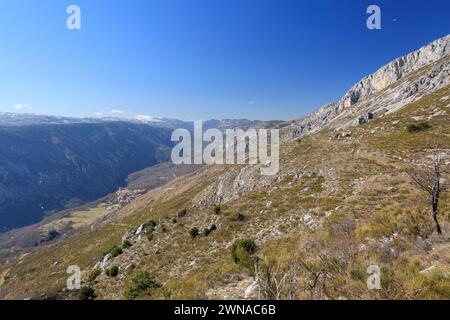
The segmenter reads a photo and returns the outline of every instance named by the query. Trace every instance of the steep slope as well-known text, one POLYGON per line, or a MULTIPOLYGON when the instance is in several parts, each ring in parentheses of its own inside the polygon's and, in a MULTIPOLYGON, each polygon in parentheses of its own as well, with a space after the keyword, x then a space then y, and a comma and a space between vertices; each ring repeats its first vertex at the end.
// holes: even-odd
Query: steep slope
POLYGON ((450 34, 411 53, 397 59, 384 66, 374 73, 364 78, 352 87, 343 97, 340 101, 323 106, 311 114, 292 123, 289 137, 291 138, 315 132, 326 126, 330 126, 334 128, 345 128, 359 122, 361 116, 363 122, 369 120, 367 116, 370 112, 371 117, 381 117, 388 113, 396 111, 430 93, 446 86, 450 83, 450 34))
POLYGON ((169 130, 143 125, 119 122, 112 123, 50 125, 40 125, 0 128, 0 230, 27 225, 38 221, 47 213, 91 201, 103 196, 123 185, 128 174, 163 161, 167 161, 171 146, 169 130))

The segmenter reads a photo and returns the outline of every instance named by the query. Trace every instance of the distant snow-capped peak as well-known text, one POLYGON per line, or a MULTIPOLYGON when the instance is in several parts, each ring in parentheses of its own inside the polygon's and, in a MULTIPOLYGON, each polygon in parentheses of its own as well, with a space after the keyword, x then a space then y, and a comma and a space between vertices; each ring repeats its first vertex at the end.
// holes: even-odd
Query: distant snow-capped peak
POLYGON ((131 119, 143 122, 162 122, 163 120, 163 118, 153 116, 145 115, 136 115, 131 119))

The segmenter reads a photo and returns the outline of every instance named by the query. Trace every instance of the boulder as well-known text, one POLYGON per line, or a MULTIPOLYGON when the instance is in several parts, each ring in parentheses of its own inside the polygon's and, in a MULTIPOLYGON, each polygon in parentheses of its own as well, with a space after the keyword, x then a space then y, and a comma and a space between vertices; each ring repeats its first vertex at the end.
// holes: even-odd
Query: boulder
POLYGON ((207 229, 211 232, 217 230, 217 225, 214 223, 210 223, 212 224, 208 225, 207 229))
POLYGON ((249 286, 246 289, 244 293, 244 299, 258 299, 259 295, 259 290, 260 286, 259 285, 259 279, 255 279, 253 283, 249 286))
POLYGON ((216 230, 217 230, 217 225, 214 223, 209 224, 206 228, 205 233, 205 235, 209 235, 212 232, 216 230))
POLYGON ((107 256, 106 254, 100 263, 99 264, 98 266, 103 272, 109 264, 111 259, 112 259, 112 255, 111 254, 107 254, 107 256))
POLYGON ((369 112, 363 115, 358 118, 358 124, 363 124, 367 123, 371 120, 373 119, 373 114, 369 112))
POLYGON ((145 224, 141 224, 138 228, 135 233, 136 236, 141 234, 145 228, 146 226, 145 224))

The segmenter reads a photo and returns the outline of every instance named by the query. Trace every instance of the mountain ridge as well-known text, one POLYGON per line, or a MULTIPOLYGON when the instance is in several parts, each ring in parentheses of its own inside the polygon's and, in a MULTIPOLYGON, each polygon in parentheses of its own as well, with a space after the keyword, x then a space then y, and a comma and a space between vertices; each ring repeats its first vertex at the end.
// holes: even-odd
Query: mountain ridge
MULTIPOLYGON (((407 104, 419 99, 423 94, 446 86, 450 81, 450 35, 446 35, 410 53, 391 61, 373 73, 368 75, 352 86, 339 101, 326 104, 309 114, 297 120, 291 122, 292 129, 289 134, 289 139, 316 132, 322 128, 331 124, 344 114, 355 113, 355 120, 364 113, 373 113, 378 111, 378 117, 393 109, 398 110, 407 104), (411 83, 405 85, 401 90, 397 90, 390 100, 368 103, 367 101, 378 93, 406 78, 413 73, 431 66, 435 66, 411 83), (382 105, 386 110, 381 111, 376 107, 382 105)), ((352 122, 348 122, 337 127, 342 128, 350 126, 352 122)))

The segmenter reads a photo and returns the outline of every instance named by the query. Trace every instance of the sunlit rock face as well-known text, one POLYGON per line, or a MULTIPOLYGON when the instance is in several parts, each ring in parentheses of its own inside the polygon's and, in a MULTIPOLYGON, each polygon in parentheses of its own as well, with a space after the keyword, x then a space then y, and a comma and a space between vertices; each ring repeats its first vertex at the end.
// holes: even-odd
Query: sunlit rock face
POLYGON ((346 106, 351 105, 361 100, 370 95, 380 91, 411 73, 412 73, 429 64, 437 61, 450 53, 450 34, 429 44, 405 56, 399 58, 391 62, 372 74, 364 78, 358 83, 351 88, 344 98, 344 102, 346 106))
POLYGON ((325 126, 332 126, 336 128, 342 128, 353 124, 360 116, 369 112, 373 113, 375 117, 388 113, 396 111, 427 94, 444 87, 450 83, 450 34, 411 53, 401 57, 387 64, 374 73, 367 76, 353 86, 338 102, 325 105, 314 112, 292 123, 292 130, 288 138, 294 138, 299 136, 316 132, 325 126))

